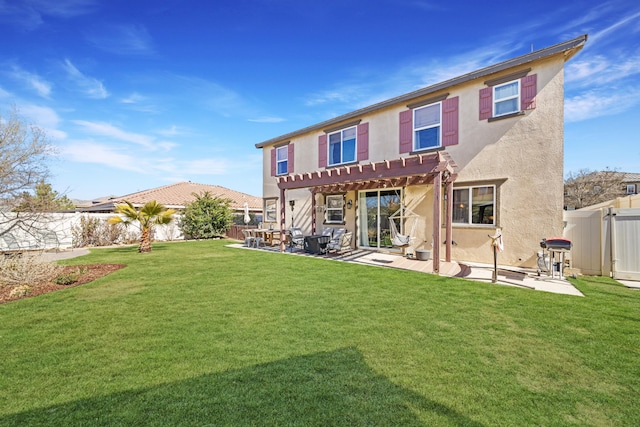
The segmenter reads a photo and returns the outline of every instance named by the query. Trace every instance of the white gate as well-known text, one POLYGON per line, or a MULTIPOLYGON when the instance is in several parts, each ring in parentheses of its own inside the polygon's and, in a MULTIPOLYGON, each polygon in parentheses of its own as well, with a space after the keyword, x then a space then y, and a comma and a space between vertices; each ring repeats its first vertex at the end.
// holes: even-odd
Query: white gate
POLYGON ((603 223, 602 212, 599 210, 595 211, 564 211, 565 228, 563 236, 571 241, 573 245, 570 254, 571 262, 571 266, 586 275, 603 275, 603 270, 609 272, 608 266, 604 266, 603 242, 605 237, 602 231, 603 223))
POLYGON ((640 208, 603 208, 591 211, 565 211, 564 216, 566 225, 563 236, 572 241, 573 245, 571 252, 572 267, 578 269, 582 274, 610 276, 617 279, 628 280, 640 280, 640 208))
POLYGON ((611 248, 612 274, 615 279, 632 280, 640 280, 640 209, 611 209, 609 213, 611 233, 611 248))

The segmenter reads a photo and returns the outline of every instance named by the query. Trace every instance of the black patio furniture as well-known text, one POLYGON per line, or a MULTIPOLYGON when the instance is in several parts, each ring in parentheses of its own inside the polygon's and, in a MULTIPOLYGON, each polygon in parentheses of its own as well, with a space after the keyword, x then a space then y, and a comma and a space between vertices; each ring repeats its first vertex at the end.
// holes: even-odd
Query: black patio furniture
POLYGON ((325 254, 327 250, 327 245, 331 239, 331 237, 326 235, 313 235, 309 236, 304 236, 304 248, 305 252, 315 254, 325 254))

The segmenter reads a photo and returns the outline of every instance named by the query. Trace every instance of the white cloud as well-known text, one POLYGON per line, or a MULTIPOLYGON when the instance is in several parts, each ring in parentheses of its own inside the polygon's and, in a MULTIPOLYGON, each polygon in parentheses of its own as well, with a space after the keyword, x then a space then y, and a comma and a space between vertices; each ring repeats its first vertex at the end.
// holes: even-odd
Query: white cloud
POLYGON ((64 19, 91 13, 95 10, 97 0, 23 0, 15 2, 8 2, 0 1, 0 19, 29 31, 34 30, 44 23, 46 17, 51 16, 64 19))
POLYGON ((595 90, 571 97, 568 97, 565 101, 565 122, 574 122, 591 119, 598 117, 617 114, 636 106, 640 105, 640 89, 635 90, 630 90, 625 93, 612 93, 608 92, 604 93, 595 90))
POLYGON ((617 81, 636 74, 640 74, 640 57, 637 53, 626 57, 622 56, 617 56, 614 58, 609 58, 603 55, 593 55, 577 61, 568 64, 566 68, 566 82, 571 83, 575 82, 585 85, 602 85, 617 81))
POLYGON ((178 128, 176 125, 172 125, 171 127, 167 129, 162 129, 155 132, 159 134, 167 137, 172 136, 176 136, 182 134, 182 133, 178 128))
POLYGON ((283 122, 286 120, 285 119, 278 117, 272 117, 264 116, 266 117, 261 117, 253 119, 248 119, 249 122, 262 123, 278 123, 283 122))
POLYGON ((634 13, 630 15, 625 16, 607 27, 600 30, 591 35, 590 42, 592 46, 597 43, 602 39, 609 36, 612 33, 622 28, 636 20, 640 18, 640 11, 634 13))
POLYGON ((88 141, 74 141, 62 147, 62 155, 75 162, 100 164, 118 169, 126 170, 144 173, 145 169, 141 163, 141 160, 136 156, 120 153, 112 147, 97 143, 90 140, 88 141))
POLYGON ((46 98, 48 98, 51 92, 51 84, 38 75, 34 73, 29 72, 14 64, 13 63, 12 67, 11 75, 15 80, 20 81, 32 89, 34 89, 39 96, 46 98))
POLYGON ((35 125, 45 130, 47 136, 56 140, 63 140, 67 138, 67 134, 58 128, 60 125, 61 121, 55 110, 48 107, 44 107, 35 105, 28 104, 19 106, 19 113, 29 119, 35 125))
POLYGON ((121 55, 146 55, 153 54, 154 50, 152 40, 146 28, 142 25, 128 24, 121 24, 119 25, 112 25, 100 27, 94 31, 101 32, 98 34, 93 34, 88 36, 89 41, 95 46, 105 51, 121 55))
POLYGON ((97 99, 103 99, 108 98, 109 94, 102 82, 95 78, 84 75, 69 59, 65 59, 63 66, 69 77, 74 83, 87 97, 97 99))
POLYGON ((74 120, 73 122, 81 127, 86 131, 91 133, 126 142, 129 142, 137 144, 149 149, 154 149, 157 147, 154 143, 155 139, 154 137, 136 133, 128 132, 118 128, 108 123, 100 122, 93 122, 81 120, 74 120))
POLYGON ((142 102, 144 102, 147 98, 141 95, 136 92, 135 92, 128 96, 129 97, 123 98, 122 97, 121 102, 127 104, 136 104, 142 102))

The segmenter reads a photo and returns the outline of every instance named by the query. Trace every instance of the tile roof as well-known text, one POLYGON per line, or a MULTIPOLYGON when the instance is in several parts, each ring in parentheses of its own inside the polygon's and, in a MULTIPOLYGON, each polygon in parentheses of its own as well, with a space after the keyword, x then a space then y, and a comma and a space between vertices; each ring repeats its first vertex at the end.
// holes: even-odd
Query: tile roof
POLYGON ((175 207, 180 208, 195 200, 194 194, 201 195, 204 191, 208 192, 213 196, 230 199, 232 209, 243 209, 245 201, 248 205, 250 210, 262 210, 262 198, 215 185, 200 184, 191 182, 180 182, 118 197, 116 197, 104 204, 124 203, 122 202, 127 201, 135 205, 142 205, 154 199, 167 207, 175 207))
POLYGON ((640 173, 624 173, 623 183, 624 182, 640 182, 640 173))

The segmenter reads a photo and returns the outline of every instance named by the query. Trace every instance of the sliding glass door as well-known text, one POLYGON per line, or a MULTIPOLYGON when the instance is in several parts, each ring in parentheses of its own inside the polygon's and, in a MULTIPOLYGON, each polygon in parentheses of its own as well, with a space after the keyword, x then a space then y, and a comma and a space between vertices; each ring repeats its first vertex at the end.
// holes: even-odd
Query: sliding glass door
POLYGON ((401 197, 401 189, 382 190, 377 190, 361 191, 359 194, 359 228, 358 245, 363 248, 392 250, 397 249, 392 246, 390 237, 389 220, 389 216, 400 209, 401 197))

